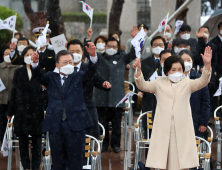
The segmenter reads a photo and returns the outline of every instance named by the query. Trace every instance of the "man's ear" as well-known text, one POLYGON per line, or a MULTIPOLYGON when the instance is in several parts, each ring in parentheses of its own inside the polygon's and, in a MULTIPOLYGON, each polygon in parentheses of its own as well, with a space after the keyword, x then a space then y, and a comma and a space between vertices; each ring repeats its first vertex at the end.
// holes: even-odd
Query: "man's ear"
POLYGON ((59 63, 54 64, 56 65, 57 69, 61 69, 60 68, 58 64, 59 63))

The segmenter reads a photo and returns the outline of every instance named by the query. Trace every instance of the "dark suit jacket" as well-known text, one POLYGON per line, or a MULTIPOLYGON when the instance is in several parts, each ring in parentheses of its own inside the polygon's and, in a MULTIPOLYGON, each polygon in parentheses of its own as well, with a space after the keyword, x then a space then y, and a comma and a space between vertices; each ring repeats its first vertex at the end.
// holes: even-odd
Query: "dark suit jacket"
MULTIPOLYGON (((141 60, 141 70, 143 74, 145 81, 149 81, 148 80, 151 76, 156 70, 158 67, 159 69, 160 63, 158 62, 157 64, 156 62, 153 54, 152 56, 145 59, 141 60)), ((153 108, 155 97, 154 94, 149 93, 147 92, 143 92, 142 107, 142 112, 151 111, 153 108)), ((160 71, 162 70, 158 70, 158 72, 160 71)))
MULTIPOLYGON (((97 70, 94 76, 91 80, 92 81, 88 81, 85 86, 83 90, 83 95, 85 103, 88 109, 88 107, 95 107, 95 103, 93 97, 93 88, 95 87, 101 90, 109 91, 111 89, 107 89, 103 87, 103 83, 106 81, 104 77, 97 71, 99 70, 97 70)), ((88 66, 88 64, 87 64, 83 62, 82 62, 80 67, 80 71, 83 71, 87 70, 88 66)))
POLYGON ((44 110, 46 109, 47 101, 47 93, 46 91, 42 91, 42 87, 40 83, 36 81, 33 77, 29 80, 26 66, 21 67, 23 68, 19 68, 15 71, 13 81, 13 85, 11 95, 11 100, 10 100, 8 109, 6 114, 9 116, 15 115, 14 124, 15 130, 15 134, 20 135, 26 135, 30 134, 37 135, 41 135, 42 133, 42 129, 44 118, 44 110))
MULTIPOLYGON (((205 125, 207 127, 210 116, 210 98, 209 93, 208 86, 205 86, 205 87, 191 94, 190 101, 191 108, 193 121, 195 131, 195 135, 198 136, 203 137, 203 133, 199 133, 199 126, 201 125, 205 125)), ((190 79, 196 79, 201 77, 201 75, 194 70, 192 68, 190 74, 190 79)))
POLYGON ((46 87, 48 92, 48 107, 47 107, 45 120, 43 126, 43 131, 46 131, 54 133, 58 132, 60 128, 60 124, 62 120, 63 108, 65 108, 68 123, 72 131, 80 131, 88 128, 92 126, 93 124, 85 103, 83 96, 83 89, 86 85, 88 81, 90 81, 96 72, 97 68, 97 63, 93 64, 90 59, 87 69, 84 71, 78 71, 80 72, 70 74, 66 80, 66 81, 63 93, 60 74, 52 72, 48 72, 47 74, 43 74, 40 70, 39 65, 36 69, 32 69, 33 77, 46 87))
MULTIPOLYGON (((44 52, 45 53, 39 53, 38 51, 39 57, 39 64, 40 68, 44 70, 45 72, 52 71, 55 69, 55 54, 54 50, 49 50, 47 47, 44 52)), ((16 65, 20 65, 24 64, 25 66, 24 59, 21 59, 21 58, 18 51, 16 49, 17 53, 16 51, 15 53, 12 59, 11 58, 12 64, 16 65)))
POLYGON ((218 60, 216 68, 216 71, 219 76, 219 78, 222 74, 222 56, 221 58, 222 54, 222 43, 221 39, 217 36, 210 41, 210 42, 217 46, 217 52, 218 60))
POLYGON ((218 60, 217 51, 217 46, 215 45, 211 42, 210 41, 207 45, 204 38, 202 37, 200 38, 198 38, 199 53, 198 58, 197 58, 201 68, 204 66, 204 63, 200 54, 204 54, 205 48, 208 46, 210 46, 212 50, 212 57, 211 64, 212 70, 211 81, 210 79, 211 83, 214 83, 215 81, 215 73, 218 60))

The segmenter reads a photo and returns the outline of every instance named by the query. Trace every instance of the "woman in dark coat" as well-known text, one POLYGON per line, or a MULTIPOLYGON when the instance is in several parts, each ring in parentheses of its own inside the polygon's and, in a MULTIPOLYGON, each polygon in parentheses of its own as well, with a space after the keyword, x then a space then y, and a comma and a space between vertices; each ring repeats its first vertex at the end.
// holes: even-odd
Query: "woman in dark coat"
POLYGON ((32 154, 32 170, 38 170, 41 162, 41 156, 42 134, 42 128, 44 117, 44 110, 46 106, 47 100, 47 95, 45 91, 42 91, 42 85, 32 78, 32 75, 30 67, 31 61, 31 56, 34 51, 34 47, 29 46, 24 49, 21 55, 22 59, 23 57, 26 64, 23 67, 16 70, 14 76, 13 81, 13 85, 11 95, 11 100, 9 104, 9 107, 7 111, 7 118, 10 119, 14 114, 14 132, 19 138, 19 144, 20 154, 22 165, 24 169, 30 169, 30 164, 28 148, 29 140, 28 135, 32 135, 32 147, 33 145, 32 154))

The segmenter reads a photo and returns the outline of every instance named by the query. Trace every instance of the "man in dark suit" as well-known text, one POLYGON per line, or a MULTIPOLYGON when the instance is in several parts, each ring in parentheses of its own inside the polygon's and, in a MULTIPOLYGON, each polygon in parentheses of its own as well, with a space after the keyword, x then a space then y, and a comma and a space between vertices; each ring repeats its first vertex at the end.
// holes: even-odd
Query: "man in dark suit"
MULTIPOLYGON (((86 106, 89 112, 93 122, 94 126, 91 127, 86 130, 86 134, 89 135, 93 136, 98 139, 100 139, 100 134, 98 122, 98 116, 97 111, 93 97, 93 88, 95 87, 101 90, 104 90, 109 91, 111 87, 110 83, 107 81, 105 79, 101 74, 97 71, 93 78, 92 78, 90 82, 89 80, 83 90, 83 97, 86 104, 86 106)), ((77 72, 80 71, 85 71, 89 65, 83 62, 82 63, 83 51, 83 45, 80 40, 76 39, 75 39, 68 42, 67 47, 68 51, 72 53, 74 57, 74 66, 77 67, 77 72)))
MULTIPOLYGON (((222 23, 221 21, 218 25, 218 35, 210 41, 212 43, 217 46, 217 51, 218 61, 217 63, 215 75, 216 75, 215 78, 215 84, 217 88, 219 84, 219 78, 221 78, 222 74, 222 23)), ((220 97, 220 105, 222 104, 222 100, 220 97)))
POLYGON ((86 49, 90 55, 90 60, 86 71, 82 72, 82 71, 77 72, 77 68, 74 68, 73 63, 73 54, 68 51, 64 50, 57 53, 56 60, 56 66, 58 70, 59 68, 59 73, 49 72, 47 74, 43 74, 40 70, 40 68, 38 65, 39 56, 35 51, 32 57, 33 62, 32 67, 32 74, 34 78, 47 88, 48 94, 48 106, 46 110, 46 115, 43 126, 43 131, 49 131, 49 136, 51 151, 53 167, 54 170, 63 170, 67 167, 71 170, 82 170, 83 166, 83 155, 85 151, 85 130, 93 125, 92 121, 83 98, 83 88, 87 83, 93 77, 96 72, 97 68, 97 61, 96 48, 93 43, 89 43, 89 48, 87 47, 86 49))
MULTIPOLYGON (((40 49, 37 51, 39 56, 39 64, 40 68, 44 70, 45 72, 52 71, 55 69, 55 54, 54 50, 51 50, 47 48, 48 43, 50 42, 50 38, 49 35, 51 32, 50 28, 49 30, 48 28, 46 36, 47 38, 47 43, 45 44, 41 44, 40 49)), ((10 54, 11 58, 13 64, 18 65, 24 64, 24 61, 20 59, 19 55, 16 53, 12 53, 14 54, 10 54)), ((32 30, 34 31, 32 31, 35 35, 35 41, 37 40, 39 36, 42 32, 44 29, 44 27, 39 27, 32 30)), ((19 39, 18 41, 18 46, 19 44, 19 39)), ((29 40, 26 37, 27 41, 29 40)), ((22 38, 24 38, 23 36, 22 38)))
POLYGON ((210 46, 212 50, 212 61, 211 59, 212 72, 211 79, 208 85, 210 95, 211 109, 212 114, 216 108, 217 102, 217 98, 213 96, 216 91, 215 84, 215 78, 216 68, 218 60, 217 51, 217 46, 211 42, 208 41, 210 36, 209 29, 208 27, 204 27, 204 26, 200 28, 198 33, 196 33, 196 35, 198 39, 198 45, 199 51, 200 53, 198 56, 197 60, 199 60, 200 66, 200 73, 202 73, 202 71, 204 64, 201 55, 199 55, 202 54, 204 54, 205 48, 208 46, 210 46))

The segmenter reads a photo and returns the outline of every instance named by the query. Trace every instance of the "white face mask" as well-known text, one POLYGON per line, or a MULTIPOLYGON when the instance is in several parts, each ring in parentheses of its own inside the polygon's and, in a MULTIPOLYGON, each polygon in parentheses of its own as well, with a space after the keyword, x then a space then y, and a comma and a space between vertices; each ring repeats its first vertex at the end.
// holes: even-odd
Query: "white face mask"
POLYGON ((161 52, 162 50, 163 52, 164 48, 162 48, 158 46, 159 47, 152 48, 152 52, 157 55, 159 55, 161 52))
POLYGON ((174 48, 174 51, 177 55, 179 53, 178 50, 179 52, 178 48, 174 48))
POLYGON ((19 45, 21 46, 17 46, 17 50, 21 53, 22 53, 22 51, 27 47, 23 45, 19 45))
POLYGON ((190 39, 190 34, 186 33, 184 34, 183 35, 182 33, 181 38, 186 40, 190 39))
POLYGON ((74 59, 74 63, 77 63, 81 61, 82 59, 82 55, 81 54, 73 53, 74 59))
POLYGON ((7 63, 11 63, 11 60, 9 55, 5 56, 4 57, 4 61, 7 63))
POLYGON ((111 56, 111 55, 115 55, 117 52, 118 51, 112 48, 108 49, 106 49, 106 53, 111 56))
POLYGON ((205 33, 204 34, 207 38, 208 40, 209 36, 209 35, 205 33))
POLYGON ((180 81, 182 78, 183 73, 175 72, 177 73, 170 74, 169 73, 168 78, 172 81, 176 83, 180 81))
POLYGON ((186 72, 191 70, 191 69, 193 65, 193 64, 188 62, 184 62, 185 70, 186 72))
POLYGON ((31 56, 27 56, 29 57, 24 58, 24 61, 25 63, 30 65, 32 63, 31 56))
POLYGON ((171 33, 165 32, 165 36, 168 40, 172 35, 171 33))
POLYGON ((222 30, 220 30, 220 34, 222 35, 222 30))
POLYGON ((103 43, 97 43, 96 46, 97 49, 100 50, 104 50, 105 48, 105 44, 103 43))
POLYGON ((178 53, 179 53, 183 50, 187 50, 187 48, 181 47, 183 48, 178 48, 178 53))
POLYGON ((64 75, 69 75, 73 73, 74 69, 74 66, 73 66, 69 64, 61 67, 60 68, 60 72, 66 74, 64 75))
POLYGON ((11 41, 12 44, 14 42, 16 46, 17 44, 18 39, 16 38, 12 38, 11 41))

